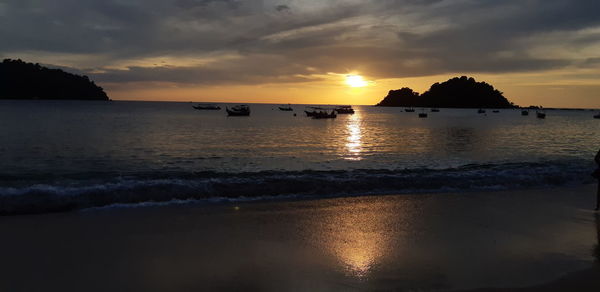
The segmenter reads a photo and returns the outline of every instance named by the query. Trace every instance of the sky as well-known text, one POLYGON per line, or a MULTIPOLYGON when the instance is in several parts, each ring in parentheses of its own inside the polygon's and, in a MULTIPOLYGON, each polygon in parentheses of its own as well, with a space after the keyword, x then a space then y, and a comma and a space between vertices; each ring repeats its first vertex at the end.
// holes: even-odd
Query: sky
POLYGON ((0 58, 20 59, 87 75, 103 88, 114 100, 150 100, 331 104, 376 104, 391 90, 408 87, 423 93, 433 82, 442 82, 452 77, 466 75, 491 84, 504 93, 509 100, 520 105, 542 105, 548 107, 600 107, 600 0, 333 0, 329 1, 281 0, 0 0, 0 58), (346 82, 348 77, 357 75, 364 80, 355 88, 346 82))

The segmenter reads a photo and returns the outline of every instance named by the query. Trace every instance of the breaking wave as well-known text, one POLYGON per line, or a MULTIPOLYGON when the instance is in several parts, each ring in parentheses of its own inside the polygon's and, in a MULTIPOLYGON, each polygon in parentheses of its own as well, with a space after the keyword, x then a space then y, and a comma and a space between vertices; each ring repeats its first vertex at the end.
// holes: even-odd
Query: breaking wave
POLYGON ((466 165, 457 168, 439 169, 359 170, 337 171, 271 171, 240 173, 206 172, 188 173, 157 173, 140 175, 95 177, 87 179, 78 178, 66 180, 54 179, 50 182, 34 183, 18 186, 0 187, 0 214, 6 215, 66 211, 87 208, 138 204, 143 206, 150 204, 170 202, 190 202, 222 200, 241 200, 274 198, 342 196, 374 194, 390 194, 485 190, 499 190, 568 185, 574 185, 592 182, 590 163, 579 161, 556 161, 539 163, 517 163, 466 165))

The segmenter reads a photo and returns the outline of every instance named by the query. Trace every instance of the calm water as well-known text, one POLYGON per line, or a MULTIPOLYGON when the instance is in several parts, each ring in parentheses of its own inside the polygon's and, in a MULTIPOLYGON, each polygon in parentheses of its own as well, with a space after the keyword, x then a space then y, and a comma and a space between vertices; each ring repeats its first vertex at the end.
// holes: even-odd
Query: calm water
POLYGON ((546 120, 537 119, 532 111, 530 116, 521 116, 519 110, 503 110, 499 113, 478 114, 472 109, 443 109, 438 113, 429 113, 428 119, 419 119, 416 113, 405 113, 402 108, 384 108, 357 106, 355 115, 340 115, 336 120, 315 120, 304 117, 302 105, 293 106, 295 113, 279 111, 276 105, 251 104, 251 117, 227 117, 224 111, 199 111, 192 108, 193 103, 149 102, 1 101, 0 107, 0 196, 6 213, 25 208, 76 208, 111 204, 180 199, 313 195, 333 195, 482 189, 505 189, 591 182, 592 158, 600 146, 600 121, 593 119, 591 111, 548 111, 546 120))

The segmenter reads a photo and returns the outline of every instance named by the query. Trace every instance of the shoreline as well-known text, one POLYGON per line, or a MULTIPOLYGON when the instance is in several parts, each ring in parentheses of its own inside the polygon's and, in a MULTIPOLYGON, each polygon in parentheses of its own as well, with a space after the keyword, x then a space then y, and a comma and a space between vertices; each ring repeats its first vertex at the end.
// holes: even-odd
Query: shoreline
POLYGON ((592 251, 598 244, 599 221, 591 208, 595 202, 595 184, 577 187, 511 191, 345 197, 207 205, 177 205, 141 208, 110 208, 74 212, 0 217, 0 228, 4 235, 0 245, 4 264, 1 269, 0 289, 10 291, 50 290, 73 291, 105 291, 124 290, 135 291, 242 290, 307 290, 320 291, 341 290, 448 290, 503 291, 517 287, 535 287, 544 290, 567 286, 575 289, 598 288, 598 280, 592 277, 597 269, 592 251))
POLYGON ((509 193, 540 192, 550 191, 554 189, 576 189, 595 188, 594 184, 589 184, 585 184, 560 186, 556 187, 544 186, 539 186, 527 188, 513 189, 472 189, 459 191, 455 190, 431 191, 414 192, 406 193, 390 192, 359 194, 308 195, 299 194, 269 196, 247 197, 243 196, 237 197, 217 197, 198 199, 191 198, 187 199, 174 199, 166 201, 150 201, 130 203, 117 203, 108 205, 61 211, 36 213, 31 213, 0 215, 0 219, 3 216, 24 216, 39 215, 57 213, 67 213, 106 212, 124 210, 131 210, 173 208, 225 208, 234 207, 238 205, 299 203, 307 201, 331 200, 349 198, 372 198, 392 196, 392 197, 401 196, 449 196, 456 195, 468 197, 472 195, 477 196, 483 194, 489 195, 509 193))

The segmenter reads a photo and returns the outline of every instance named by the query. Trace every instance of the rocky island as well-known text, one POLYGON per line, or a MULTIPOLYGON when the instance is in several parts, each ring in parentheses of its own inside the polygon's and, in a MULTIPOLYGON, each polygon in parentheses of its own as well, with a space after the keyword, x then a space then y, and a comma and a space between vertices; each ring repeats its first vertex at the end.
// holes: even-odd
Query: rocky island
POLYGON ((453 108, 514 108, 518 107, 505 98, 502 93, 489 84, 484 82, 478 82, 473 78, 463 76, 450 79, 442 83, 436 83, 431 86, 429 90, 422 94, 420 94, 407 87, 397 90, 391 90, 388 94, 377 106, 401 107, 430 107, 453 108))
POLYGON ((59 69, 52 69, 44 67, 38 64, 29 63, 19 60, 4 59, 0 66, 0 99, 7 99, 26 100, 30 99, 51 100, 110 100, 102 88, 98 86, 86 76, 81 76, 69 73, 59 69))

